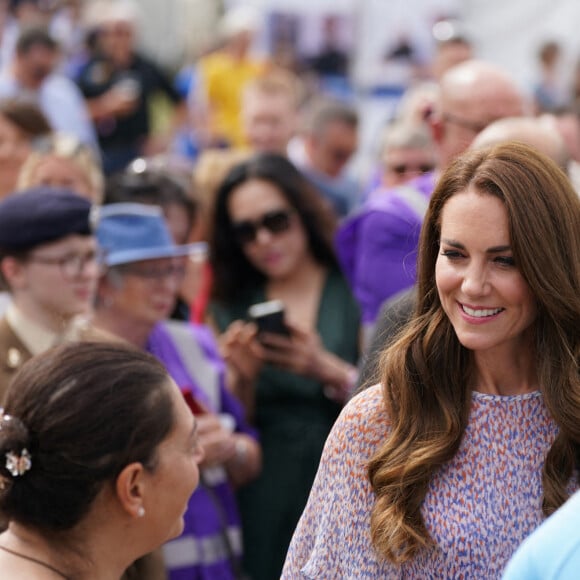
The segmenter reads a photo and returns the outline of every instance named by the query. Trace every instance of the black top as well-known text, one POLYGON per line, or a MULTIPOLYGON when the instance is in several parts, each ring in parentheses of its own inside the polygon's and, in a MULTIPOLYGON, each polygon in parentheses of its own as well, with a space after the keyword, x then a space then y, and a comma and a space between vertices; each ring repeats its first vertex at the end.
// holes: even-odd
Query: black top
POLYGON ((96 127, 100 145, 103 150, 113 147, 138 144, 148 136, 150 129, 149 108, 151 96, 162 91, 175 105, 181 101, 181 97, 173 86, 168 76, 154 63, 145 57, 135 54, 132 62, 128 68, 118 69, 106 58, 102 56, 95 56, 81 70, 76 81, 84 96, 88 99, 99 97, 117 83, 131 84, 133 89, 139 94, 139 100, 137 108, 131 114, 121 117, 112 117, 103 119, 96 123, 96 127))

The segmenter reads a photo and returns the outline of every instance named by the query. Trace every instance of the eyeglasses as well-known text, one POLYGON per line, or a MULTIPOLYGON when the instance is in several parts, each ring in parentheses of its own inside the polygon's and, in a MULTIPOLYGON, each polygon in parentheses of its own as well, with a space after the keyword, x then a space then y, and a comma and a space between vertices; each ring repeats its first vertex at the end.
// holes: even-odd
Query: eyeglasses
POLYGON ((99 250, 95 250, 84 254, 71 253, 61 257, 56 257, 33 255, 28 256, 27 261, 47 265, 58 265, 64 277, 71 279, 78 278, 84 272, 87 265, 95 266, 102 266, 104 263, 105 253, 99 250))
POLYGON ((174 263, 161 266, 156 264, 138 263, 126 264, 118 267, 122 273, 141 278, 146 280, 155 281, 165 280, 171 278, 178 281, 182 280, 185 276, 186 266, 184 262, 174 263))
POLYGON ((250 220, 241 221, 233 224, 232 229, 235 237, 240 244, 244 245, 255 241, 259 230, 264 228, 273 234, 277 234, 287 231, 291 225, 293 210, 275 210, 267 213, 257 220, 252 221, 250 220))
POLYGON ((406 174, 411 172, 424 174, 430 172, 434 170, 434 165, 427 163, 415 165, 402 163, 391 166, 388 166, 387 169, 395 173, 400 176, 406 175, 406 174))
POLYGON ((443 120, 449 123, 451 123, 477 134, 484 130, 491 122, 481 122, 471 121, 455 115, 447 113, 443 115, 443 120))

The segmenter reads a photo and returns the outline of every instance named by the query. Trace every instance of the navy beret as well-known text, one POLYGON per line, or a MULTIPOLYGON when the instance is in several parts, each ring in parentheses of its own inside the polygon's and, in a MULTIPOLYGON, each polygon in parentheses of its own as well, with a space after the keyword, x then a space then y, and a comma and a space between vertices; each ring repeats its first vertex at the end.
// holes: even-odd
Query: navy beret
POLYGON ((69 190, 41 186, 12 194, 0 202, 0 249, 7 251, 20 251, 30 249, 38 245, 58 240, 72 234, 87 235, 92 235, 91 220, 91 202, 69 190))

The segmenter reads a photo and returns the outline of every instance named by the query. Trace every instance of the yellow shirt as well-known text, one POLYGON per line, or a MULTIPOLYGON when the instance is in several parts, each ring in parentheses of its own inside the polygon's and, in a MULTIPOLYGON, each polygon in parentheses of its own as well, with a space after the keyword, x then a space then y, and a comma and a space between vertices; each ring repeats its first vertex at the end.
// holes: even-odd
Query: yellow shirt
POLYGON ((246 84, 259 76, 264 72, 266 65, 264 61, 248 57, 241 60, 233 58, 225 52, 216 52, 200 59, 198 66, 202 86, 211 111, 210 128, 213 135, 225 139, 231 146, 242 147, 245 143, 240 117, 242 91, 246 84))

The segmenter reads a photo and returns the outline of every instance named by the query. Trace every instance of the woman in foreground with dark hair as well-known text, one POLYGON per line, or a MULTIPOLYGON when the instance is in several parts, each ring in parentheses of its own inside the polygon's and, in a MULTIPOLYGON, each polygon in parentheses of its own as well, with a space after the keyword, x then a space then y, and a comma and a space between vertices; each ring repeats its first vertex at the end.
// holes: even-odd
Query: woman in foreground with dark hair
POLYGON ((67 344, 35 357, 25 364, 14 378, 0 420, 0 513, 9 523, 7 531, 0 535, 0 576, 6 580, 23 578, 46 579, 111 580, 119 578, 133 561, 182 533, 184 510, 199 480, 198 463, 204 456, 197 442, 196 423, 180 392, 162 365, 149 355, 127 346, 88 342, 67 344))
POLYGON ((356 377, 355 367, 358 351, 358 311, 349 289, 338 269, 331 243, 335 223, 318 195, 286 158, 272 154, 261 154, 235 167, 228 175, 217 192, 210 255, 214 274, 213 321, 221 331, 225 357, 238 375, 238 393, 260 433, 263 447, 263 471, 258 479, 239 493, 246 550, 247 571, 254 580, 268 580, 279 577, 286 549, 311 487, 325 439, 356 377), (247 323, 247 310, 253 304, 272 300, 283 302, 287 335, 261 332, 258 339, 255 325, 247 323))
POLYGON ((350 402, 330 433, 308 504, 297 527, 281 578, 427 578, 497 578, 520 542, 578 486, 575 462, 580 448, 580 379, 578 371, 580 344, 580 200, 562 171, 551 160, 525 145, 510 143, 462 155, 443 174, 432 196, 421 234, 416 314, 382 356, 382 384, 366 390, 350 402))

